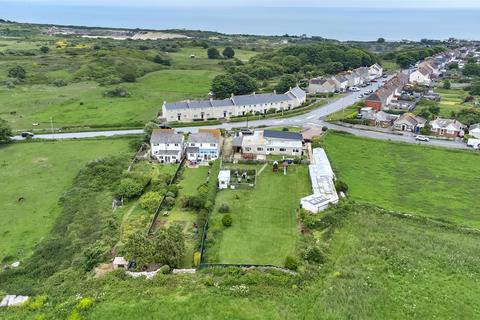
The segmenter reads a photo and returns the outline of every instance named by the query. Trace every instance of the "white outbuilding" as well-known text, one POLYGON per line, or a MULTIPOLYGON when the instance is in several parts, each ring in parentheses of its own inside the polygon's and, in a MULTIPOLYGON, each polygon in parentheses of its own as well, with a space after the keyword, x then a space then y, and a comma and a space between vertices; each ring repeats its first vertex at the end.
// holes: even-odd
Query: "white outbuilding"
POLYGON ((218 176, 218 184, 219 182, 218 188, 221 189, 226 189, 229 187, 230 183, 230 170, 220 170, 218 176))

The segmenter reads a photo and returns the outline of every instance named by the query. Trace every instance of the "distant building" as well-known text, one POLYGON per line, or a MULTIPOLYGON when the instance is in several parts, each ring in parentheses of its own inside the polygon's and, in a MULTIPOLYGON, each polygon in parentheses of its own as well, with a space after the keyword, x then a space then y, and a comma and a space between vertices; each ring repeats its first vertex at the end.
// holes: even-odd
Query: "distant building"
POLYGON ((151 152, 152 157, 159 161, 161 163, 175 163, 180 161, 182 157, 183 153, 184 145, 184 136, 181 134, 175 133, 175 131, 171 129, 154 129, 150 138, 151 152))
POLYGON ((421 67, 411 73, 409 77, 409 81, 412 83, 420 84, 421 85, 430 86, 432 82, 432 78, 431 77, 433 73, 434 72, 430 69, 425 67, 421 67))
POLYGON ((375 64, 371 66, 370 65, 369 72, 369 76, 370 80, 373 80, 379 78, 383 76, 383 69, 379 64, 375 64))
POLYGON ((313 194, 301 199, 300 203, 301 207, 313 213, 317 213, 328 208, 330 204, 337 204, 339 199, 335 187, 334 182, 335 176, 331 167, 330 163, 324 150, 320 148, 315 148, 313 151, 313 155, 312 164, 309 165, 309 172, 313 193, 313 194))
POLYGON ((310 80, 309 84, 308 89, 307 88, 308 93, 331 93, 335 92, 336 88, 336 84, 335 83, 332 79, 327 79, 315 78, 310 80))
POLYGON ((283 110, 287 111, 297 107, 306 101, 306 94, 300 87, 295 87, 283 94, 271 93, 232 96, 229 98, 221 100, 216 100, 212 99, 199 101, 186 101, 171 103, 164 102, 162 109, 162 114, 160 118, 162 118, 169 122, 174 121, 185 122, 198 120, 217 119, 228 119, 234 116, 242 116, 250 113, 255 114, 255 113, 266 114, 268 110, 273 109, 277 111, 283 110))
POLYGON ((401 93, 405 85, 408 83, 409 77, 403 73, 399 73, 394 77, 392 78, 383 86, 366 98, 364 104, 365 107, 369 107, 377 111, 387 109, 393 100, 397 100, 401 95, 401 93))

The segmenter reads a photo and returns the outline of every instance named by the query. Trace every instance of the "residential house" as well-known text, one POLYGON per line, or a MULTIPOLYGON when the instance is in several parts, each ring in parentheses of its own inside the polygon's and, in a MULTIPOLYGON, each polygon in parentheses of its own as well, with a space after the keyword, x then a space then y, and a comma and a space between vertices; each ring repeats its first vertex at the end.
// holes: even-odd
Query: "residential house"
POLYGON ((387 113, 383 111, 376 111, 378 112, 369 113, 363 118, 369 120, 369 125, 372 126, 384 128, 388 128, 392 126, 395 120, 397 120, 399 116, 397 115, 387 113))
POLYGON ((412 113, 403 113, 393 124, 393 129, 395 130, 404 131, 408 131, 416 133, 420 132, 420 131, 425 125, 427 121, 427 120, 412 113))
POLYGON ((383 76, 383 69, 379 64, 375 64, 369 67, 369 76, 370 80, 373 80, 379 78, 383 76))
POLYGON ((399 73, 394 77, 390 79, 387 83, 365 99, 364 106, 369 107, 377 111, 384 109, 388 109, 390 104, 391 104, 392 100, 400 98, 403 88, 408 82, 409 77, 403 73, 399 73))
POLYGON ((176 133, 173 129, 154 129, 150 138, 151 152, 152 157, 162 163, 175 163, 180 161, 182 157, 184 148, 184 135, 176 133))
POLYGON ((334 181, 335 177, 329 161, 324 149, 316 148, 312 150, 313 155, 309 168, 309 172, 313 193, 313 194, 301 199, 300 203, 301 207, 313 213, 317 213, 328 208, 332 204, 338 203, 339 198, 336 191, 334 181))
POLYGON ((335 92, 336 88, 336 83, 331 79, 314 78, 309 81, 309 85, 307 89, 308 93, 331 93, 335 92))
POLYGON ((476 124, 470 125, 469 130, 469 135, 474 137, 480 139, 480 123, 478 123, 476 124))
POLYGON ((359 76, 361 80, 361 83, 359 84, 363 84, 366 83, 370 81, 369 68, 367 67, 360 67, 354 70, 359 76))
POLYGON ((290 132, 267 130, 262 131, 258 130, 253 133, 254 134, 240 135, 241 141, 237 138, 234 142, 234 148, 238 149, 238 145, 241 144, 240 151, 245 158, 264 158, 268 155, 281 155, 299 157, 303 155, 303 138, 301 133, 290 132))
POLYGON ((436 76, 438 76, 441 72, 440 73, 441 66, 438 62, 433 59, 428 59, 419 64, 418 68, 425 68, 431 71, 431 77, 436 76))
POLYGON ((347 77, 344 75, 335 75, 337 76, 333 76, 332 79, 335 83, 335 90, 341 92, 345 92, 349 86, 349 82, 347 77))
POLYGON ((454 138, 458 136, 463 136, 465 126, 461 123, 454 119, 450 119, 438 118, 430 122, 432 134, 445 137, 454 138))
POLYGON ((346 76, 348 80, 348 86, 350 87, 354 87, 359 86, 362 84, 362 80, 359 74, 354 70, 346 75, 346 76))
POLYGON ((232 95, 229 99, 217 100, 212 99, 199 101, 186 101, 171 103, 164 102, 162 109, 162 114, 158 117, 167 121, 177 121, 181 122, 194 121, 200 121, 210 119, 228 119, 233 116, 240 116, 252 113, 260 114, 266 114, 268 110, 273 109, 277 111, 286 110, 290 110, 299 106, 306 101, 306 93, 298 86, 291 89, 284 94, 270 93, 243 95, 236 96, 232 95))
POLYGON ((422 85, 429 86, 431 85, 432 80, 431 76, 433 72, 432 71, 431 69, 425 67, 421 67, 416 70, 410 74, 409 79, 410 82, 422 85))
POLYGON ((230 184, 231 174, 230 170, 220 170, 218 176, 218 188, 221 189, 226 189, 228 188, 230 184))
POLYGON ((220 154, 220 137, 221 135, 218 129, 201 129, 196 133, 190 134, 187 145, 186 151, 187 159, 192 162, 206 162, 217 159, 220 154))

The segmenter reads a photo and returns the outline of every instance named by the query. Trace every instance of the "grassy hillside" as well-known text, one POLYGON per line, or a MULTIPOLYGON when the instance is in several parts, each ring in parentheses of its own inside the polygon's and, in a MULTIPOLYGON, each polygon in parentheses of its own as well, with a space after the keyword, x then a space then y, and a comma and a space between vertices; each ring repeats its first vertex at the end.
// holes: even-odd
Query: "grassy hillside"
POLYGON ((480 189, 477 180, 480 173, 480 155, 466 151, 458 151, 396 143, 360 138, 343 134, 331 133, 326 137, 325 142, 328 155, 339 178, 348 182, 350 196, 355 199, 376 204, 389 209, 424 215, 443 220, 476 227, 480 227, 480 204, 477 200, 480 189))
POLYGON ((236 269, 209 270, 196 275, 160 275, 152 280, 127 278, 117 273, 98 279, 83 279, 73 276, 64 277, 54 288, 50 283, 45 285, 49 303, 27 308, 0 310, 1 319, 33 319, 37 316, 59 319, 75 313, 85 319, 178 318, 283 319, 338 319, 353 318, 357 319, 452 318, 476 318, 480 311, 475 301, 479 300, 478 291, 479 236, 465 233, 454 228, 447 228, 420 221, 380 214, 374 207, 349 204, 329 213, 329 218, 315 218, 317 227, 311 227, 309 236, 314 236, 328 247, 325 263, 320 268, 312 266, 302 269, 297 277, 276 272, 259 272, 236 269), (74 297, 78 293, 93 300, 93 304, 85 308, 78 308, 79 300, 74 297))
POLYGON ((67 187, 71 184, 74 177, 87 161, 94 160, 101 157, 129 152, 128 139, 113 139, 108 140, 92 140, 20 143, 0 147, 0 221, 0 261, 10 261, 24 258, 30 254, 32 249, 42 238, 48 234, 61 209, 58 200, 67 187))

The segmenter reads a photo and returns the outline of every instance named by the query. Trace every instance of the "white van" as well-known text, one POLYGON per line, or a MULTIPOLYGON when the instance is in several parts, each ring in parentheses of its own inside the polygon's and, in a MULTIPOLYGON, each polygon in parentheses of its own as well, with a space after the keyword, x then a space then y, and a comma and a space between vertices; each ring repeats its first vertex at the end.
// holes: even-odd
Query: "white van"
POLYGON ((357 92, 361 90, 357 87, 351 87, 348 89, 352 92, 357 92))

